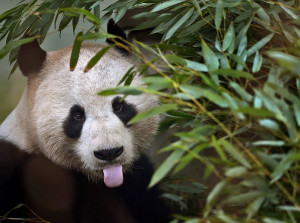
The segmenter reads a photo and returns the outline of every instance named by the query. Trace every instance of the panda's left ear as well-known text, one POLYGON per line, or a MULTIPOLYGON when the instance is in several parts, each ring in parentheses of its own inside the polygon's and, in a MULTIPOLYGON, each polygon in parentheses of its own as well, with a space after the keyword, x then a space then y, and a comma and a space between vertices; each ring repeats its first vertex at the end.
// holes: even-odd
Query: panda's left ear
MULTIPOLYGON (((107 32, 110 34, 114 34, 112 35, 118 36, 125 40, 127 40, 127 37, 125 33, 122 28, 117 25, 113 19, 111 19, 108 21, 107 28, 107 32)), ((114 40, 125 45, 129 45, 128 44, 120 39, 117 38, 114 40)), ((107 39, 106 42, 110 44, 111 44, 115 43, 110 39, 107 39)), ((118 49, 124 52, 127 52, 124 48, 118 47, 118 49)))
POLYGON ((46 51, 43 50, 40 46, 37 40, 33 40, 35 41, 28 43, 21 46, 18 53, 17 61, 20 69, 25 76, 29 76, 30 74, 39 72, 43 65, 46 59, 47 55, 46 51))

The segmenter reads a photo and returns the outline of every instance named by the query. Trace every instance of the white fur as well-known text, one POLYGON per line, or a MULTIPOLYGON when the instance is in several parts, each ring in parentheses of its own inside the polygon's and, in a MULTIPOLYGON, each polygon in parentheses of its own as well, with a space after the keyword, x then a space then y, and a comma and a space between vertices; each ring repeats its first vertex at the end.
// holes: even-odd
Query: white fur
MULTIPOLYGON (((23 150, 30 152, 42 152, 55 162, 63 166, 76 168, 95 178, 99 178, 99 171, 108 165, 95 157, 93 152, 97 150, 123 146, 125 151, 114 162, 124 165, 125 169, 140 155, 142 149, 146 148, 155 132, 158 124, 158 117, 153 118, 126 128, 120 119, 112 111, 112 101, 115 96, 97 96, 98 92, 107 88, 115 87, 126 72, 132 66, 131 62, 112 49, 105 54, 97 65, 85 74, 84 69, 87 63, 103 45, 83 45, 81 51, 79 60, 75 70, 72 73, 69 69, 69 62, 71 51, 71 46, 48 54, 43 68, 39 74, 30 75, 27 89, 17 107, 0 127, 0 136, 5 139, 15 144, 23 150), (86 119, 79 139, 70 139, 63 133, 63 124, 69 114, 70 108, 77 103, 85 109, 86 119)), ((127 96, 126 101, 136 107, 139 113, 157 105, 157 99, 149 95, 141 95, 139 96, 127 96)), ((142 85, 141 79, 137 76, 131 85, 142 85)))

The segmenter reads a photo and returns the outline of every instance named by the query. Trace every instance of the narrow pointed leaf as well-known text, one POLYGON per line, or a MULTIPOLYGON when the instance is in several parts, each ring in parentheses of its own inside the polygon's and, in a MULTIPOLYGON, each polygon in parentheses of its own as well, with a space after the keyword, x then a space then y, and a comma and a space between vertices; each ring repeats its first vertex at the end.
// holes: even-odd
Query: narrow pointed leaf
POLYGON ((185 153, 184 150, 176 149, 178 150, 173 151, 169 156, 159 167, 155 172, 152 177, 150 182, 149 187, 152 187, 156 185, 159 181, 163 179, 174 166, 184 154, 185 153))
POLYGON ((202 40, 202 48, 204 59, 209 71, 211 71, 215 70, 219 68, 219 61, 217 57, 214 52, 210 49, 203 39, 202 40))
POLYGON ((223 0, 217 0, 216 8, 215 17, 215 23, 216 29, 219 29, 222 21, 223 13, 223 0))
POLYGON ((247 55, 248 57, 255 53, 260 49, 266 45, 272 38, 274 34, 275 33, 272 33, 268 35, 255 44, 247 51, 247 55))
POLYGON ((3 47, 0 51, 0 59, 1 59, 7 55, 8 53, 24 44, 31 42, 36 39, 40 37, 39 36, 35 36, 35 37, 26 38, 17 40, 15 40, 9 43, 3 47))
POLYGON ((233 23, 231 23, 225 35, 222 46, 222 51, 226 51, 234 41, 235 32, 234 30, 233 23))
POLYGON ((162 3, 158 5, 150 11, 152 12, 156 12, 167 8, 181 3, 186 1, 184 0, 169 0, 171 1, 167 1, 162 3))
POLYGON ((194 11, 194 8, 192 8, 188 10, 183 17, 176 22, 169 30, 166 34, 164 40, 170 39, 173 35, 183 24, 185 22, 190 18, 194 11))
POLYGON ((102 57, 110 48, 114 46, 115 45, 111 45, 107 46, 103 48, 94 56, 92 58, 88 63, 84 70, 84 72, 87 72, 95 66, 102 57))
POLYGON ((170 110, 173 110, 177 108, 177 105, 175 104, 164 104, 148 110, 144 112, 138 114, 133 118, 130 120, 128 124, 130 125, 135 123, 140 122, 147 119, 160 114, 166 112, 170 110))
POLYGON ((78 40, 79 37, 83 35, 83 32, 79 32, 76 37, 74 42, 71 54, 70 63, 70 69, 72 72, 75 68, 77 64, 79 57, 81 45, 82 41, 78 40))

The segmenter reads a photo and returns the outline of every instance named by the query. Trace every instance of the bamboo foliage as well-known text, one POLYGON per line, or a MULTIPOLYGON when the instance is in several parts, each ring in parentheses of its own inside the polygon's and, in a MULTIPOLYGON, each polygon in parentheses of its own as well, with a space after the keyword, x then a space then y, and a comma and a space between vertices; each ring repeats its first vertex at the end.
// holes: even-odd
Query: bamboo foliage
MULTIPOLYGON (((19 38, 25 35, 43 40, 47 35, 48 30, 53 22, 59 32, 68 26, 72 26, 75 33, 81 32, 77 37, 75 43, 98 38, 119 38, 105 34, 101 26, 112 14, 117 21, 123 17, 128 9, 141 7, 148 9, 132 18, 144 20, 134 30, 152 29, 152 33, 162 34, 161 42, 152 46, 137 41, 126 46, 116 42, 120 47, 126 47, 139 61, 137 68, 140 74, 144 74, 147 87, 141 88, 131 87, 130 83, 136 72, 132 67, 126 74, 121 82, 126 84, 98 93, 102 95, 121 94, 157 94, 163 104, 137 116, 130 122, 134 123, 158 114, 164 113, 166 118, 161 125, 162 130, 175 128, 179 129, 173 136, 173 142, 161 150, 170 154, 156 171, 150 183, 150 187, 162 181, 167 188, 164 197, 180 207, 174 215, 174 222, 220 222, 233 223, 238 222, 295 223, 300 221, 299 189, 300 133, 300 23, 299 12, 300 6, 298 0, 234 0, 170 0, 166 1, 148 0, 127 0, 117 1, 104 9, 100 8, 102 1, 94 0, 68 1, 60 0, 28 1, 22 0, 15 7, 0 15, 0 40, 6 40, 6 46, 0 50, 0 59, 10 52, 10 62, 15 60, 17 48, 30 39, 19 38), (218 180, 211 188, 198 178, 180 178, 179 174, 193 161, 205 165, 204 177, 215 176, 218 180), (81 16, 91 25, 89 29, 81 30, 76 26, 81 16), (205 206, 202 210, 195 207, 195 199, 205 198, 205 206), (151 60, 142 54, 138 46, 152 53, 156 57, 151 60), (215 156, 206 156, 203 151, 214 151, 215 156), (205 190, 208 195, 203 198, 205 190)), ((72 54, 71 69, 75 67, 78 49, 74 49, 72 54)), ((89 64, 94 65, 105 52, 100 52, 89 64)))

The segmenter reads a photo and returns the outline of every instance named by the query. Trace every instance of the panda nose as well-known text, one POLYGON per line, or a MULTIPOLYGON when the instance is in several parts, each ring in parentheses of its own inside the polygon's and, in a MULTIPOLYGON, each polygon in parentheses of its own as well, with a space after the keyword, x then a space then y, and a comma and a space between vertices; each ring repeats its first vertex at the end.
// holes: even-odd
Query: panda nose
POLYGON ((120 156, 123 152, 123 146, 119 147, 109 149, 94 151, 94 153, 95 157, 101 160, 110 161, 114 160, 115 159, 120 156))

